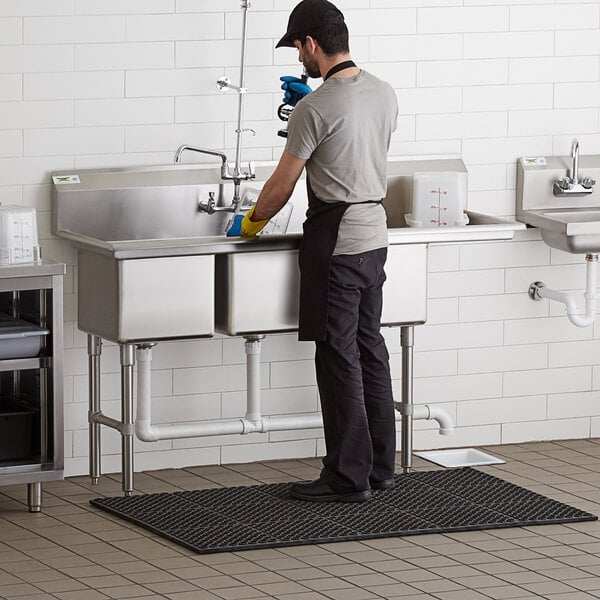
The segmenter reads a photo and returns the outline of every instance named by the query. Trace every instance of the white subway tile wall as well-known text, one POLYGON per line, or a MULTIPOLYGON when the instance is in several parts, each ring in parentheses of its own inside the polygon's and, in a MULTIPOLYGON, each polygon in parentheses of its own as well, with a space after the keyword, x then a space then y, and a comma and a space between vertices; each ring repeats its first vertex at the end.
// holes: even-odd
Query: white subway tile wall
MULTIPOLYGON (((77 329, 76 249, 50 235, 50 172, 54 170, 170 163, 176 146, 187 142, 233 151, 235 144, 237 97, 216 92, 216 79, 225 74, 235 81, 239 73, 241 19, 240 0, 0 0, 0 201, 36 207, 44 257, 65 261, 65 446, 67 475, 87 473, 87 337, 77 329)), ((583 154, 600 153, 600 4, 577 0, 339 0, 350 27, 353 56, 369 71, 389 81, 396 91, 401 115, 389 155, 461 155, 469 170, 469 208, 508 217, 514 216, 517 156, 567 154, 573 137, 579 137, 583 154)), ((456 421, 456 436, 440 438, 433 423, 416 422, 415 447, 426 448, 600 435, 600 323, 583 330, 570 324, 559 305, 528 300, 527 287, 535 279, 582 297, 584 271, 582 258, 549 249, 535 230, 518 233, 513 241, 430 247, 428 266, 428 322, 415 330, 415 402, 442 405, 456 421)), ((159 423, 237 418, 245 412, 245 357, 242 339, 215 336, 212 340, 160 343, 153 353, 153 417, 159 423)), ((280 100, 279 75, 300 73, 295 50, 273 49, 297 0, 253 0, 248 19, 246 126, 257 132, 245 138, 244 160, 275 160, 283 147, 275 111, 280 100)), ((136 444, 136 469, 312 456, 323 451, 322 431, 310 430, 136 444)), ((297 342, 295 334, 268 335, 263 344, 261 376, 264 414, 306 414, 319 410, 312 360, 313 344, 297 342)), ((115 344, 104 343, 101 384, 105 413, 120 415, 119 351, 115 344)), ((103 431, 103 469, 120 471, 120 441, 115 431, 103 431)), ((396 395, 400 391, 401 357, 399 329, 386 329, 396 395)))

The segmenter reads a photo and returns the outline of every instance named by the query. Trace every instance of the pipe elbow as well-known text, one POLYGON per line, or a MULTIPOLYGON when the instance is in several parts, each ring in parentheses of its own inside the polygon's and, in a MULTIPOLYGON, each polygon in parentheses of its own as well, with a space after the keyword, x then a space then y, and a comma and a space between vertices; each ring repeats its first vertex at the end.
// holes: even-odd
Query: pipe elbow
POLYGON ((156 429, 152 427, 150 420, 136 420, 135 425, 135 431, 136 435, 141 441, 148 442, 154 442, 159 441, 160 438, 156 429))
POLYGON ((593 324, 595 320, 595 317, 582 317, 576 314, 574 315, 568 313, 568 317, 571 323, 579 327, 587 327, 593 324))
POLYGON ((440 435, 453 435, 455 430, 452 420, 449 414, 444 410, 438 407, 432 406, 428 406, 430 414, 429 418, 435 420, 439 425, 439 431, 440 435))

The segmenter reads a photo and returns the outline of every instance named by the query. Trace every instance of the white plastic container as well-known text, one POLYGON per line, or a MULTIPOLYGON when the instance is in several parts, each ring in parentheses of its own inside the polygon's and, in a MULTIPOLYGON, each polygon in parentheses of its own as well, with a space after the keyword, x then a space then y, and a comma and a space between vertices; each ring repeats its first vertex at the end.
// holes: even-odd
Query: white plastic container
POLYGON ((38 242, 38 237, 36 215, 36 209, 14 205, 0 205, 0 265, 35 262, 40 259, 40 248, 38 242))
POLYGON ((412 178, 413 183, 411 213, 404 216, 409 227, 426 227, 465 226, 469 221, 465 212, 467 197, 467 173, 450 171, 414 172, 412 178))

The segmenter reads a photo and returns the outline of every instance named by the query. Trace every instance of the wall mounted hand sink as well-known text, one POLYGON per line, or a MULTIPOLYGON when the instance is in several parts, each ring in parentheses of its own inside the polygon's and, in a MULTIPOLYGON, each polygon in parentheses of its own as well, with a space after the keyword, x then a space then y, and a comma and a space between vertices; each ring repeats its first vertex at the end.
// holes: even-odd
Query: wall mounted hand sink
POLYGON ((574 208, 570 210, 559 209, 553 210, 527 211, 524 216, 529 224, 538 227, 541 231, 542 239, 551 247, 570 253, 600 253, 600 207, 596 209, 574 208))
MULTIPOLYGON (((595 185, 586 195, 572 195, 556 196, 553 192, 555 182, 564 177, 566 172, 573 172, 571 157, 538 157, 534 158, 520 158, 517 165, 517 219, 529 225, 540 229, 542 238, 549 246, 570 253, 600 253, 600 185, 595 185)), ((578 159, 580 177, 596 180, 600 180, 600 156, 585 156, 578 159)))
POLYGON ((546 218, 567 224, 567 233, 571 234, 582 233, 596 233, 600 232, 600 208, 591 210, 574 208, 570 210, 556 210, 544 211, 540 214, 546 218))

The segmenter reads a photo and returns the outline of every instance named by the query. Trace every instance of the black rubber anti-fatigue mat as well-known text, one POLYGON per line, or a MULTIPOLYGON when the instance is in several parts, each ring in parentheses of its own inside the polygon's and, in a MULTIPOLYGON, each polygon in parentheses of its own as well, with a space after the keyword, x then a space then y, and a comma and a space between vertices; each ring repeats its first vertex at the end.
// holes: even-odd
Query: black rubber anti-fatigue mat
POLYGON ((93 505, 123 518, 200 553, 218 552, 397 536, 597 520, 596 516, 525 489, 483 472, 470 468, 417 472, 397 476, 394 489, 374 492, 372 500, 360 503, 314 503, 289 498, 289 483, 213 489, 95 499, 90 501, 93 505))

